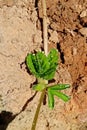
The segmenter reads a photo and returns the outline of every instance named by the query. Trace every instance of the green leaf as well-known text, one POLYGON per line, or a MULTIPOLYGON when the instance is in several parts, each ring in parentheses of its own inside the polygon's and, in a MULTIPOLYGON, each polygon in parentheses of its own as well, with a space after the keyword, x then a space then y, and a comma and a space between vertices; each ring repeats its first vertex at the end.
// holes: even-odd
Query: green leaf
POLYGON ((48 55, 48 57, 47 57, 50 64, 50 68, 56 68, 58 64, 58 51, 55 49, 51 49, 50 53, 48 55))
POLYGON ((53 109, 54 107, 54 97, 50 90, 48 90, 48 104, 49 108, 53 109))
POLYGON ((56 71, 56 68, 58 64, 58 51, 55 49, 51 49, 51 50, 47 57, 49 64, 49 68, 43 75, 44 79, 49 80, 53 79, 54 76, 56 71))
POLYGON ((47 71, 44 76, 45 78, 45 79, 49 80, 53 79, 54 76, 56 71, 56 68, 58 64, 58 51, 55 49, 51 49, 50 53, 48 54, 48 58, 47 56, 50 66, 50 67, 47 71))
POLYGON ((54 89, 51 88, 53 87, 47 89, 48 93, 48 104, 51 109, 55 108, 54 107, 54 96, 56 96, 66 102, 70 99, 70 97, 61 92, 58 91, 54 89))
POLYGON ((58 84, 56 85, 50 86, 51 90, 63 90, 71 87, 70 86, 69 84, 58 84))
POLYGON ((53 79, 54 75, 56 70, 53 68, 54 69, 51 68, 47 70, 48 71, 44 73, 42 77, 47 80, 49 80, 53 79))
POLYGON ((44 84, 36 84, 38 85, 33 85, 33 89, 37 91, 41 91, 47 86, 44 84))
POLYGON ((51 93, 56 96, 63 100, 63 101, 67 102, 70 98, 70 97, 61 92, 55 90, 51 90, 51 93))
POLYGON ((49 68, 49 64, 47 58, 45 54, 41 52, 38 52, 36 55, 37 63, 36 61, 36 66, 38 66, 38 67, 37 71, 40 77, 42 77, 43 73, 45 73, 49 68))
POLYGON ((33 73, 31 74, 35 74, 36 76, 36 72, 35 67, 33 62, 33 58, 36 57, 32 54, 28 54, 26 58, 26 62, 28 69, 33 73))
POLYGON ((46 69, 49 69, 49 65, 48 60, 45 54, 41 52, 37 52, 35 56, 35 54, 28 54, 26 58, 26 63, 28 68, 32 73, 33 74, 38 78, 39 77, 44 77, 42 76, 43 74, 44 73, 48 70, 46 69))
POLYGON ((26 63, 28 68, 32 73, 33 74, 38 78, 42 78, 48 80, 49 80, 53 79, 56 69, 56 68, 58 64, 58 53, 56 49, 52 49, 48 55, 47 57, 44 53, 40 52, 35 53, 37 54, 28 54, 26 58, 26 63))

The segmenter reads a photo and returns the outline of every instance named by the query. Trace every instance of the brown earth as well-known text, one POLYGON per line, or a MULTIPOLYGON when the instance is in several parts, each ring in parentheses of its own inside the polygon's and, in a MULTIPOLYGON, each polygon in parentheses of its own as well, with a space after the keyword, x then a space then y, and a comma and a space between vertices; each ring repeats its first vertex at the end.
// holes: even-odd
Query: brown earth
MULTIPOLYGON (((40 50, 41 47, 43 47, 42 38, 42 14, 41 9, 42 7, 40 1, 37 5, 37 1, 29 0, 0 0, 0 67, 1 71, 0 72, 0 113, 1 111, 0 118, 0 130, 30 130, 34 114, 37 106, 40 93, 38 93, 23 112, 17 116, 15 115, 20 112, 22 108, 25 103, 35 92, 30 88, 31 84, 35 81, 35 76, 29 75, 26 69, 26 65, 21 63, 25 61, 25 58, 29 52, 36 50, 40 50)), ((87 130, 87 0, 61 0, 63 1, 57 0, 47 0, 47 5, 48 27, 49 49, 54 48, 58 49, 60 57, 59 67, 58 68, 55 77, 55 83, 68 83, 71 85, 70 89, 63 91, 67 94, 71 96, 71 99, 67 104, 55 97, 56 101, 55 102, 55 106, 54 110, 50 110, 47 105, 42 105, 40 113, 36 130, 65 130, 63 129, 70 130, 87 130)))

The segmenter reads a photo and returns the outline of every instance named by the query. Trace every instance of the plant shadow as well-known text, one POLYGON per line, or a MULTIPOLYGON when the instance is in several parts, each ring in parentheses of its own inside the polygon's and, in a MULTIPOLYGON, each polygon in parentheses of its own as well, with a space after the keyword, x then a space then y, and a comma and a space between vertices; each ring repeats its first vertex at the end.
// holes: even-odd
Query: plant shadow
POLYGON ((12 112, 6 111, 2 111, 0 114, 0 130, 6 130, 9 124, 10 123, 20 114, 25 110, 29 102, 31 102, 37 93, 36 91, 33 96, 28 99, 23 106, 20 112, 14 115, 13 114, 12 112))
POLYGON ((12 115, 14 114, 8 111, 2 111, 0 114, 0 130, 6 130, 6 128, 7 128, 9 123, 13 121, 11 120, 15 120, 13 119, 19 114, 12 115))

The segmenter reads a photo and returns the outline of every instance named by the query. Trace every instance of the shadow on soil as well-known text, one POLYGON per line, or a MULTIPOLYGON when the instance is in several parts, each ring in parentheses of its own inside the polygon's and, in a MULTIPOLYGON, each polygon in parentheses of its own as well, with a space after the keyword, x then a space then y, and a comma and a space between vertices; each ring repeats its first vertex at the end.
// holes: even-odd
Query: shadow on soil
POLYGON ((13 115, 13 113, 6 111, 2 111, 0 114, 0 130, 6 130, 7 127, 10 122, 13 122, 11 121, 15 119, 14 118, 19 114, 13 115))
POLYGON ((6 130, 7 126, 8 128, 9 123, 10 123, 20 114, 25 110, 29 102, 31 102, 36 95, 37 93, 36 91, 33 96, 26 101, 22 108, 20 112, 14 115, 13 114, 12 112, 6 111, 2 111, 0 114, 0 130, 6 130))

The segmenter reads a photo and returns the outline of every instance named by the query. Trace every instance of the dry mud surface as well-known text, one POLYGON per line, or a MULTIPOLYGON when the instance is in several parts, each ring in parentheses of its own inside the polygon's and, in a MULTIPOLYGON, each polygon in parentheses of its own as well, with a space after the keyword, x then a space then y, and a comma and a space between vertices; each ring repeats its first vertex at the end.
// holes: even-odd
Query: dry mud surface
MULTIPOLYGON (((31 84, 35 81, 35 77, 31 75, 27 72, 25 63, 21 64, 25 61, 25 58, 29 52, 33 52, 35 50, 40 50, 41 47, 43 47, 42 34, 42 14, 41 9, 42 7, 40 1, 37 5, 37 1, 31 0, 0 0, 0 130, 31 130, 31 126, 33 118, 37 105, 40 94, 39 92, 27 106, 25 110, 23 111, 17 116, 15 115, 21 111, 23 106, 28 99, 34 95, 34 91, 30 88, 31 84)), ((66 90, 65 89, 65 93, 71 96, 71 100, 66 104, 59 99, 55 97, 56 101, 55 102, 55 106, 54 110, 49 110, 48 105, 42 105, 40 113, 36 130, 87 130, 87 1, 85 0, 47 0, 47 8, 48 24, 49 24, 48 28, 49 48, 57 48, 59 52, 60 58, 59 67, 56 73, 55 78, 55 83, 68 83, 71 85, 70 89, 66 90)))

